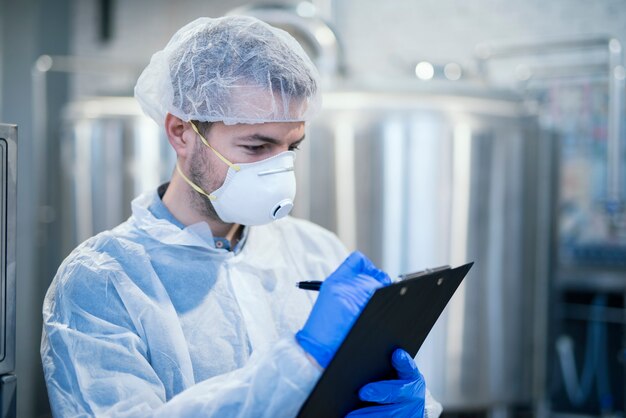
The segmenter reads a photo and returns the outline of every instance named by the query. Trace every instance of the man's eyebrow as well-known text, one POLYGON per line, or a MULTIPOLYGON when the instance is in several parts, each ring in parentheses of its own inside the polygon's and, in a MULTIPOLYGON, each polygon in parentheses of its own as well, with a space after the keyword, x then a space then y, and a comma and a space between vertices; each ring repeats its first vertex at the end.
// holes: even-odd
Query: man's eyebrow
MULTIPOLYGON (((282 141, 279 140, 275 138, 266 136, 261 134, 252 134, 254 135, 249 135, 240 137, 238 138, 242 140, 255 141, 260 141, 270 143, 275 145, 279 145, 282 141)), ((301 138, 293 142, 293 144, 298 144, 304 140, 305 139, 305 135, 304 134, 301 138)))

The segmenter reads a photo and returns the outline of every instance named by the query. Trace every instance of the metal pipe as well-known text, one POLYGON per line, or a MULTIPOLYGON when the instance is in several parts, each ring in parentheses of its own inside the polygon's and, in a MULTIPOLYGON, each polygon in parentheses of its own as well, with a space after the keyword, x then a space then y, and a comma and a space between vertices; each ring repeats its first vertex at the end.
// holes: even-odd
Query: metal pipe
POLYGON ((517 78, 521 81, 531 81, 561 78, 575 79, 578 78, 598 78, 606 79, 606 63, 594 63, 596 64, 572 65, 568 66, 564 65, 552 66, 520 66, 516 68, 517 78))
MULTIPOLYGON (((311 48, 314 55, 312 59, 315 63, 322 76, 326 78, 327 83, 332 81, 332 79, 343 72, 344 68, 343 56, 338 38, 335 32, 319 14, 314 4, 304 1, 293 5, 253 5, 240 7, 230 11, 227 15, 245 15, 255 17, 271 25, 279 27, 287 31, 299 40, 306 43, 305 47, 311 48)), ((326 9, 333 6, 327 4, 326 9)))
POLYGON ((576 37, 565 39, 552 39, 540 42, 539 41, 515 44, 499 44, 487 42, 478 44, 475 49, 475 54, 479 60, 488 60, 496 58, 506 58, 527 55, 531 55, 550 54, 555 52, 559 52, 603 48, 607 48, 610 42, 613 38, 605 36, 598 36, 594 37, 576 37))
POLYGON ((604 36, 597 37, 562 39, 513 45, 496 45, 488 43, 479 44, 475 50, 479 68, 485 76, 486 72, 486 62, 496 58, 507 58, 526 55, 537 55, 584 50, 603 49, 608 52, 608 59, 607 64, 603 69, 603 73, 607 75, 609 84, 608 93, 608 102, 607 150, 606 154, 607 168, 606 198, 605 207, 609 220, 610 229, 614 234, 621 226, 623 213, 626 208, 622 194, 621 178, 622 168, 621 154, 622 150, 621 137, 621 118, 623 110, 623 99, 626 74, 623 63, 623 55, 621 43, 617 39, 604 36))

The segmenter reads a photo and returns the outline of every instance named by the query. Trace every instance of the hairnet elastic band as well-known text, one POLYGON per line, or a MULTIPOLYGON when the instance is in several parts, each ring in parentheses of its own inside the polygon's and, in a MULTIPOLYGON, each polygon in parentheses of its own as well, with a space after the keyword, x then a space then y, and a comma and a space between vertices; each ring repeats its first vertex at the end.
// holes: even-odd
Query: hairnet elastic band
POLYGON ((216 200, 217 198, 216 196, 207 194, 207 193, 198 186, 191 181, 187 177, 182 171, 180 168, 178 163, 177 162, 176 167, 176 168, 179 174, 181 175, 185 182, 186 182, 197 192, 205 196, 210 200, 216 200))
POLYGON ((209 144, 205 137, 201 134, 196 126, 193 122, 190 122, 191 125, 193 129, 200 137, 203 143, 213 151, 223 162, 236 171, 240 171, 240 167, 237 165, 232 163, 214 148, 209 144))

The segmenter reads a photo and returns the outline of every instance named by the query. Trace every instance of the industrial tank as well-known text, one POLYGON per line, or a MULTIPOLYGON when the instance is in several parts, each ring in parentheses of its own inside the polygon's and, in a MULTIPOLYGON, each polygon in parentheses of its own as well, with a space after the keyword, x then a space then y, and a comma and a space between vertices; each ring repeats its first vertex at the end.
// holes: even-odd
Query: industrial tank
MULTIPOLYGON (((515 96, 479 90, 453 91, 404 85, 400 88, 386 87, 375 90, 347 88, 324 93, 324 112, 307 127, 307 138, 295 161, 299 187, 293 215, 309 219, 337 233, 349 249, 361 249, 392 276, 431 267, 475 262, 473 269, 434 328, 417 358, 431 391, 448 410, 502 410, 531 402, 533 371, 533 294, 537 281, 542 279, 536 256, 544 248, 536 226, 551 174, 541 162, 549 160, 550 142, 539 135, 536 120, 515 96)), ((122 222, 129 215, 131 198, 169 178, 174 167, 174 154, 158 126, 142 115, 133 98, 103 98, 73 102, 66 110, 62 145, 64 184, 64 248, 68 251, 87 237, 122 222)))
POLYGON ((295 215, 307 218, 336 232, 349 248, 363 251, 392 276, 443 265, 457 265, 474 260, 475 265, 429 336, 418 356, 418 363, 432 392, 448 410, 478 410, 508 413, 512 406, 530 405, 532 401, 536 343, 534 336, 534 294, 542 291, 549 229, 537 229, 546 219, 551 179, 550 158, 552 145, 548 135, 540 135, 536 119, 515 95, 478 89, 450 90, 450 86, 404 85, 398 88, 384 86, 379 89, 342 89, 324 94, 323 114, 309 125, 307 146, 296 161, 299 178, 295 215))
POLYGON ((127 219, 131 212, 130 201, 142 192, 156 188, 160 183, 168 180, 175 165, 175 154, 168 142, 164 132, 150 119, 144 115, 135 99, 131 97, 99 97, 71 102, 64 108, 61 145, 62 175, 62 244, 63 254, 68 254, 76 245, 99 232, 112 228, 127 219))

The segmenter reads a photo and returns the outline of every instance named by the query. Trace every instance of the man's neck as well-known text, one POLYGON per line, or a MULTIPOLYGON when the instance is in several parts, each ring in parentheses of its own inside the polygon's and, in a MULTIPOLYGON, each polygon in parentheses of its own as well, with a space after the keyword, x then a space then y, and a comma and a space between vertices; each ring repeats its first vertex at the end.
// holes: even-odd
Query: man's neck
POLYGON ((190 199, 189 192, 189 188, 180 176, 174 175, 171 180, 169 185, 165 193, 162 198, 163 203, 173 216, 184 225, 187 226, 200 222, 206 222, 209 226, 214 237, 225 237, 234 224, 226 224, 220 221, 215 220, 200 214, 194 208, 190 199))

